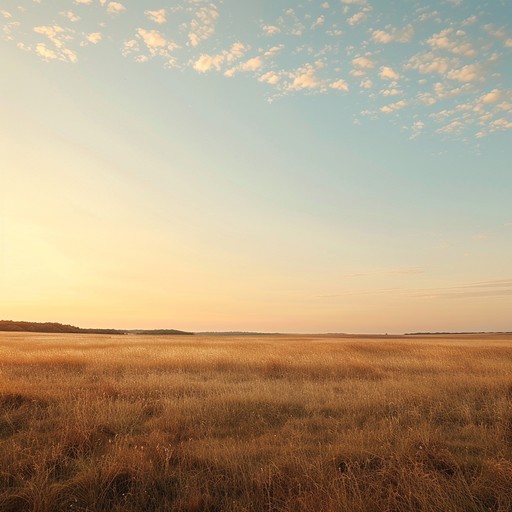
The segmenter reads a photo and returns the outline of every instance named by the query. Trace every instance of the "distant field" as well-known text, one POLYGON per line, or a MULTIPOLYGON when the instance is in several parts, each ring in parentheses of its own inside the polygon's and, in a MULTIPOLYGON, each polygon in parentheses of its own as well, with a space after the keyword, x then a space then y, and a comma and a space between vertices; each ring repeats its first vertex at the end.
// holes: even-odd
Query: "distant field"
POLYGON ((68 334, 0 333, 0 512, 121 511, 225 512, 434 511, 512 511, 512 335, 476 335, 393 337, 277 336, 123 336, 68 334))

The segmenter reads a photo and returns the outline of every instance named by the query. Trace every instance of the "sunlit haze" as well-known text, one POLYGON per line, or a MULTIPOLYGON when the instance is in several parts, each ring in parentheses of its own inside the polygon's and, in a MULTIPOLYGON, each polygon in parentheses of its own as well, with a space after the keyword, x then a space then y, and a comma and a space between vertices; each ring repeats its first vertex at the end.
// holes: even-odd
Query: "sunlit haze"
POLYGON ((2 0, 0 8, 0 319, 60 322, 89 327, 302 332, 512 331, 512 9, 510 1, 451 0, 427 2, 378 2, 374 0, 282 1, 198 0, 98 1, 2 0))

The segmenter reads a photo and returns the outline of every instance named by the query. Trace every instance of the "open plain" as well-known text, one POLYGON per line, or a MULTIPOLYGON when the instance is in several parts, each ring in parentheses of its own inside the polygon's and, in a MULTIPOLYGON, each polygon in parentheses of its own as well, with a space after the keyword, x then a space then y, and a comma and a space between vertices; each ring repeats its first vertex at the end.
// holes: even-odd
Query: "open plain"
POLYGON ((290 335, 233 336, 166 336, 0 333, 0 508, 3 512, 120 511, 230 511, 309 511, 459 511, 512 511, 512 335, 360 336, 290 335))

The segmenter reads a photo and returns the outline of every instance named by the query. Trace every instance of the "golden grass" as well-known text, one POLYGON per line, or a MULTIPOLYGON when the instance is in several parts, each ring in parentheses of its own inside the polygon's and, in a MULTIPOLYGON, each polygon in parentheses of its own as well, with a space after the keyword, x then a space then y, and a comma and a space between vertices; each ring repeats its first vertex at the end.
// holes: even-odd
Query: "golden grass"
POLYGON ((0 333, 0 510, 45 512, 74 511, 231 511, 351 511, 512 511, 512 336, 337 337, 329 336, 173 337, 0 333))

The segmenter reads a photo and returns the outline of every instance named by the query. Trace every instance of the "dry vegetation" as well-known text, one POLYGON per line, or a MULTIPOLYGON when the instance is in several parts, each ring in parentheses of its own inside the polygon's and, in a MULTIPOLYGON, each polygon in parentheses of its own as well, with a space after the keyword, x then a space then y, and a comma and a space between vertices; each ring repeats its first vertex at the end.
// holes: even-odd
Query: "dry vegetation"
POLYGON ((481 336, 394 338, 349 338, 292 336, 226 337, 159 337, 0 333, 0 511, 77 511, 131 512, 136 511, 309 511, 512 511, 512 336, 481 336))

